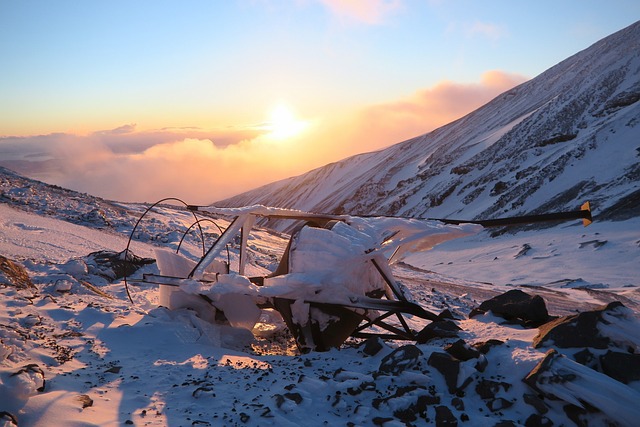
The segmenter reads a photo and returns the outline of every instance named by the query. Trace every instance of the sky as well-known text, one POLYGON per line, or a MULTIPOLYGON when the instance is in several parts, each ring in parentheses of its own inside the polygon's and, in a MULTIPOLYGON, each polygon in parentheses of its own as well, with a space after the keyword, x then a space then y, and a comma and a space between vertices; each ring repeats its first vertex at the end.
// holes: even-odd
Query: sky
POLYGON ((635 22, 640 16, 638 0, 517 2, 511 1, 379 0, 205 0, 172 1, 152 0, 69 1, 0 0, 0 164, 36 179, 115 200, 153 202, 165 197, 179 197, 192 204, 210 203, 360 153, 376 150, 430 131, 467 114, 503 92, 535 76, 599 40, 635 22))

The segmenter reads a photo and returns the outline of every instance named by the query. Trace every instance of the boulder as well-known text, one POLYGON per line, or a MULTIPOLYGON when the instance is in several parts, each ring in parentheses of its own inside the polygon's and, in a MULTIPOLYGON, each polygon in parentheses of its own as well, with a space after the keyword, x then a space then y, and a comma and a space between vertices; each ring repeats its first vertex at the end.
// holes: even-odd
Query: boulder
POLYGON ((608 311, 612 311, 624 305, 616 301, 592 311, 582 312, 578 314, 561 317, 554 320, 540 327, 538 335, 534 338, 533 343, 535 348, 546 346, 553 346, 559 348, 582 348, 589 347, 597 349, 607 349, 611 341, 609 337, 601 333, 598 327, 599 323, 607 323, 603 318, 603 314, 608 311))
POLYGON ((419 362, 420 357, 424 354, 422 351, 414 345, 410 344, 398 348, 383 358, 378 369, 378 374, 397 375, 406 370, 415 367, 419 362))
POLYGON ((418 333, 416 339, 416 343, 423 344, 433 339, 440 338, 454 338, 458 337, 458 332, 462 329, 450 320, 439 320, 431 323, 418 333))
POLYGON ((495 315, 503 318, 509 321, 521 324, 527 327, 537 327, 549 321, 550 317, 547 310, 545 302, 539 295, 530 295, 518 289, 514 289, 483 302, 480 306, 474 309, 470 312, 469 317, 473 317, 490 311, 495 315))

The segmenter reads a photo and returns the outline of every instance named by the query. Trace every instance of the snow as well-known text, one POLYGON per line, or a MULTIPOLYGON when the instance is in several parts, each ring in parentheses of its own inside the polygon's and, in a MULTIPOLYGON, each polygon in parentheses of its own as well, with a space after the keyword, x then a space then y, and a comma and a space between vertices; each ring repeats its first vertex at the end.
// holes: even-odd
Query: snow
POLYGON ((539 230, 522 231, 514 235, 507 233, 494 238, 488 238, 486 233, 464 237, 446 242, 434 248, 427 257, 418 254, 414 257, 408 257, 406 261, 412 265, 469 281, 487 282, 499 286, 533 285, 554 288, 614 288, 618 292, 624 292, 624 286, 636 287, 640 285, 640 218, 636 218, 623 222, 595 222, 585 228, 579 223, 539 230))
MULTIPOLYGON (((23 262, 37 288, 20 290, 7 286, 1 287, 0 310, 0 409, 16 415, 21 426, 86 425, 112 426, 126 424, 156 426, 179 425, 345 425, 406 425, 396 415, 427 396, 448 407, 451 399, 444 376, 425 361, 453 340, 440 339, 416 346, 423 352, 416 365, 394 376, 379 371, 383 358, 406 343, 386 342, 379 353, 369 357, 355 340, 326 353, 297 354, 277 313, 265 311, 251 315, 257 322, 252 335, 244 317, 233 320, 237 327, 209 323, 190 310, 158 308, 158 287, 132 286, 134 305, 129 304, 120 281, 110 283, 88 274, 81 257, 100 249, 122 250, 128 242, 126 232, 120 235, 21 211, 0 203, 1 254, 23 262), (78 287, 76 278, 81 276, 95 282, 109 297, 100 296, 78 287), (10 376, 28 364, 36 364, 43 373, 33 370, 10 376), (51 286, 62 276, 67 277, 72 286, 51 286)), ((464 397, 464 410, 451 409, 456 417, 467 416, 474 425, 490 425, 507 418, 522 425, 534 409, 521 400, 524 393, 532 393, 521 380, 544 356, 544 350, 533 349, 531 342, 538 330, 507 324, 490 313, 469 319, 464 314, 481 302, 472 296, 477 292, 494 292, 522 285, 539 285, 547 290, 542 293, 562 292, 563 303, 555 302, 550 306, 566 312, 603 303, 603 296, 623 297, 628 308, 608 317, 618 339, 638 344, 638 235, 637 219, 619 223, 596 223, 585 229, 574 226, 507 234, 494 238, 470 228, 462 236, 421 252, 409 253, 393 270, 415 301, 436 313, 447 307, 458 315, 462 338, 469 343, 498 339, 506 343, 491 350, 485 357, 489 364, 484 374, 476 370, 476 360, 461 362, 457 384, 473 381, 464 397), (484 377, 511 384, 498 389, 494 406, 512 404, 494 412, 472 389, 484 377), (584 291, 596 283, 601 294, 584 291), (525 242, 532 248, 518 257, 525 242), (558 278, 566 278, 565 285, 558 284, 558 278)), ((573 362, 585 384, 565 390, 567 400, 596 380, 604 389, 584 397, 588 403, 599 405, 603 393, 616 393, 616 410, 605 414, 623 423, 636 414, 625 402, 635 399, 635 390, 573 362)), ((249 263, 271 259, 267 251, 280 256, 287 241, 261 231, 249 246, 256 248, 249 263)), ((373 242, 369 218, 359 223, 360 229, 345 228, 333 238, 354 239, 362 250, 373 242)), ((162 254, 170 266, 174 254, 137 241, 132 248, 149 255, 162 254)), ((171 209, 164 209, 154 219, 151 234, 176 220, 171 209)), ((311 229, 307 248, 326 243, 325 229, 311 229)), ((545 415, 558 425, 568 422, 559 405, 545 415)), ((241 298, 223 302, 244 312, 249 302, 241 298)), ((435 420, 437 404, 426 407, 423 422, 435 420)), ((233 296, 242 285, 231 277, 225 282, 233 296)), ((409 317, 410 324, 418 330, 425 321, 409 317)), ((197 242, 186 245, 186 253, 198 253, 197 242)), ((303 256, 300 274, 313 265, 303 256)), ((339 265, 340 254, 329 261, 339 265)))

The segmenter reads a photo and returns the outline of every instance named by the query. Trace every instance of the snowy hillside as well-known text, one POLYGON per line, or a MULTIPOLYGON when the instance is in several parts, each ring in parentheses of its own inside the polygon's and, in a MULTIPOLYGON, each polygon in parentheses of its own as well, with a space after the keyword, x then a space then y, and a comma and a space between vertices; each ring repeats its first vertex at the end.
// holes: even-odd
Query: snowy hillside
MULTIPOLYGON (((132 305, 128 300, 117 260, 146 205, 111 202, 40 183, 0 169, 0 426, 297 426, 301 425, 394 426, 428 425, 443 426, 632 426, 640 415, 640 281, 640 219, 596 222, 587 228, 572 222, 553 228, 491 238, 482 233, 450 241, 425 252, 415 252, 393 267, 394 273, 418 304, 443 318, 435 323, 409 316, 410 327, 425 331, 424 343, 349 339, 340 349, 299 355, 281 318, 265 311, 252 331, 206 322, 189 309, 171 311, 159 306, 157 286, 131 284, 132 305)), ((183 234, 193 222, 192 214, 180 206, 165 204, 152 209, 138 225, 131 248, 138 256, 151 257, 158 246, 176 250, 183 234)), ((287 236, 259 228, 249 242, 251 272, 272 272, 287 242, 287 236)), ((190 232, 180 252, 193 260, 201 255, 199 234, 190 232)), ((209 221, 202 223, 207 244, 211 244, 220 230, 209 221)), ((133 275, 159 272, 152 262, 133 275)), ((237 262, 237 242, 230 246, 231 263, 237 262)), ((225 230, 228 220, 208 217, 225 230)))
POLYGON ((598 218, 622 219, 637 216, 640 211, 640 53, 640 22, 610 36, 560 63, 537 77, 499 96, 484 106, 457 121, 429 133, 376 152, 359 155, 317 169, 300 176, 277 182, 217 203, 218 207, 258 204, 295 208, 309 211, 360 214, 400 215, 427 218, 483 218, 577 208, 584 200, 591 200, 598 218))

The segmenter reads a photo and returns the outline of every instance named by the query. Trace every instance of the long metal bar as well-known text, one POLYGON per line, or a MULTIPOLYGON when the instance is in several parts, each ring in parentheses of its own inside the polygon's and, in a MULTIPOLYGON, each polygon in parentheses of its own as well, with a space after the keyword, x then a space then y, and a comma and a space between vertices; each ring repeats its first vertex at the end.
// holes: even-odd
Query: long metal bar
POLYGON ((490 227, 507 226, 523 224, 527 224, 541 222, 562 221, 576 219, 582 219, 585 226, 589 225, 592 221, 590 202, 586 202, 582 205, 580 210, 542 214, 508 217, 484 220, 466 220, 450 219, 428 218, 426 219, 440 221, 447 224, 452 224, 456 225, 464 223, 470 223, 482 225, 484 227, 490 227))

